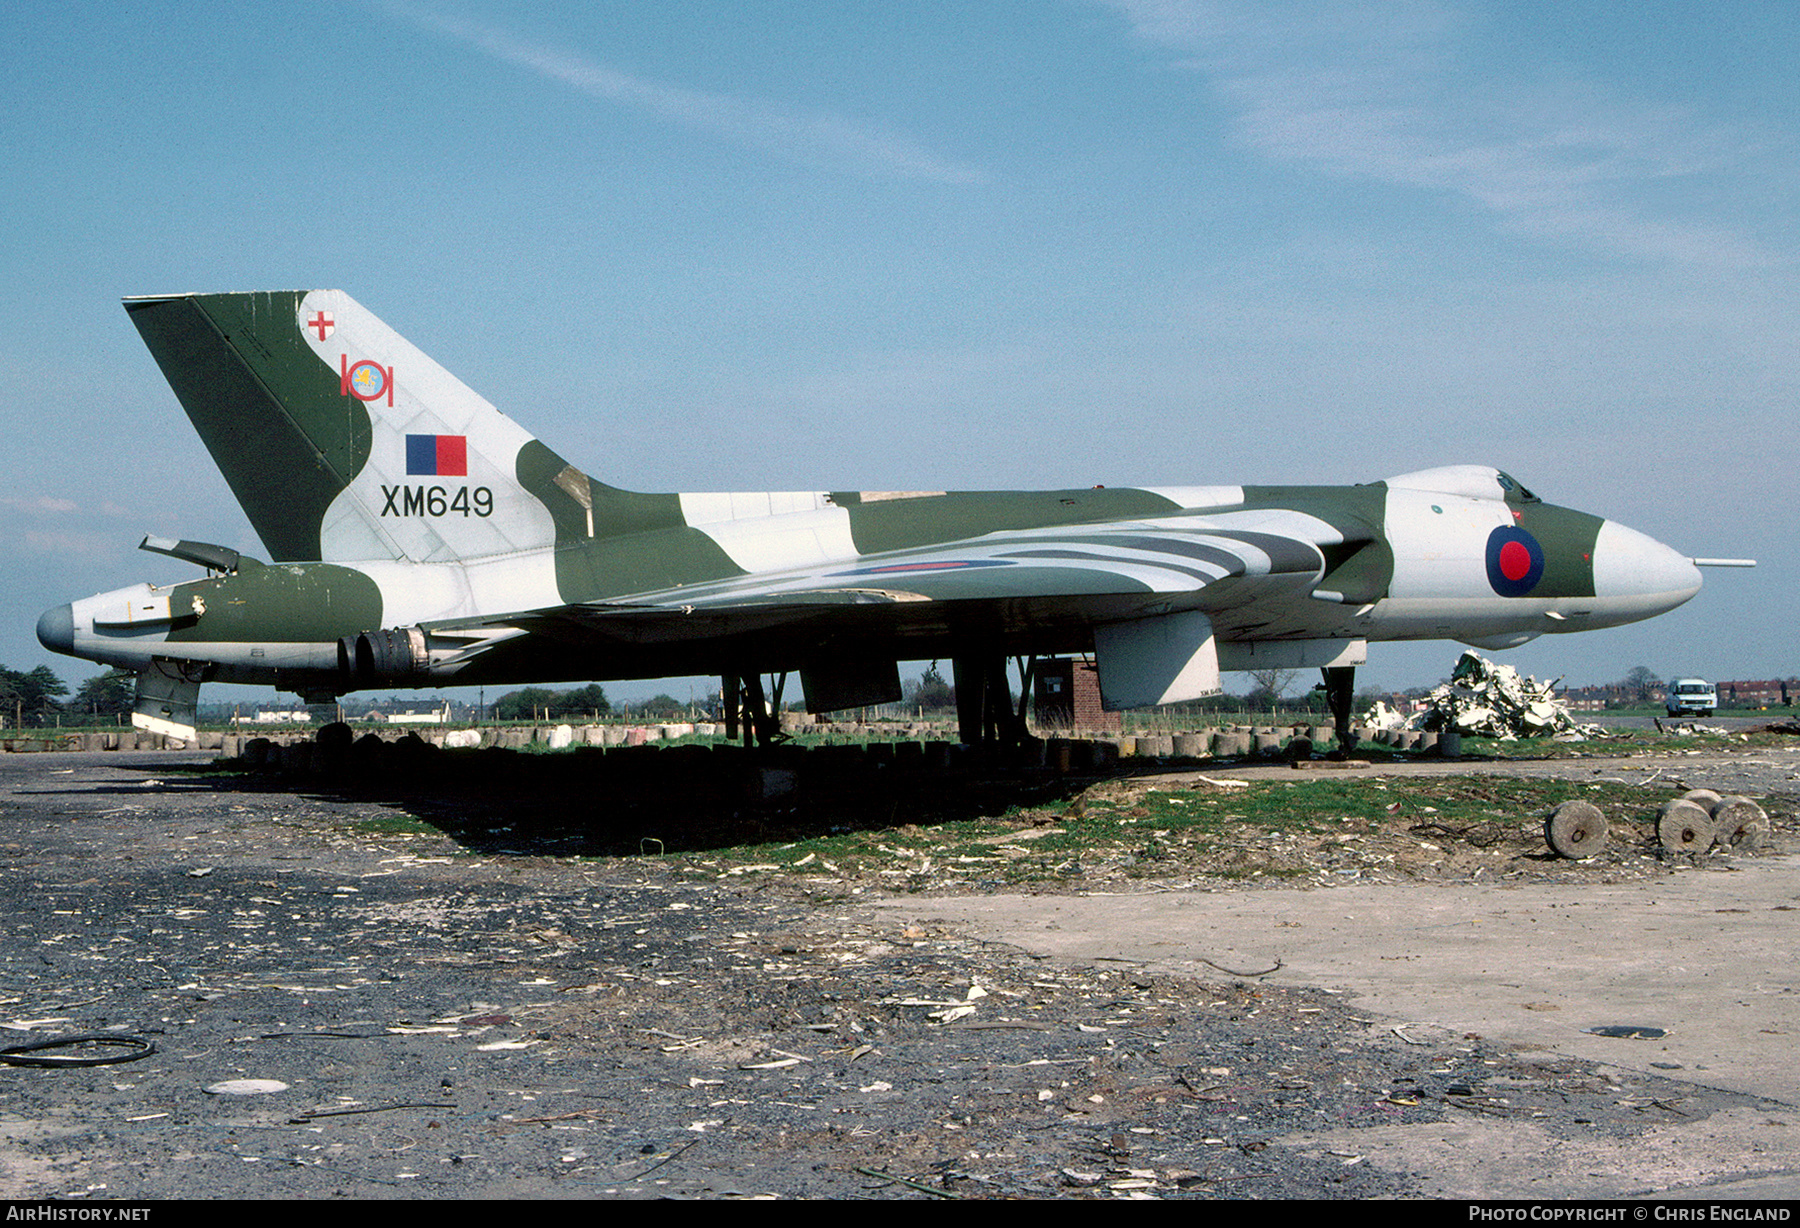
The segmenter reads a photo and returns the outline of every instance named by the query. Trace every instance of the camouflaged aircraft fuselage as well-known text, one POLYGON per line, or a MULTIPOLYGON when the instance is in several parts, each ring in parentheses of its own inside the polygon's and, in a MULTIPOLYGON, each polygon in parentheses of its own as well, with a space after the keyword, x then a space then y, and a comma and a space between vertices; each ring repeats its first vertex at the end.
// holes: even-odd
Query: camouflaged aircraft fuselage
POLYGON ((45 612, 38 629, 49 648, 140 673, 140 725, 189 730, 200 681, 264 683, 318 697, 363 688, 801 672, 808 690, 864 703, 891 692, 896 660, 1093 652, 1107 703, 1125 708, 1215 693, 1220 669, 1358 665, 1370 641, 1447 638, 1490 648, 1646 618, 1687 602, 1701 587, 1694 560, 1611 520, 1542 502, 1508 475, 1479 465, 1433 469, 1354 486, 1209 486, 970 492, 886 491, 642 494, 595 482, 338 291, 131 298, 125 306, 273 560, 266 564, 219 547, 147 538, 147 546, 206 566, 206 578, 116 590, 45 612))

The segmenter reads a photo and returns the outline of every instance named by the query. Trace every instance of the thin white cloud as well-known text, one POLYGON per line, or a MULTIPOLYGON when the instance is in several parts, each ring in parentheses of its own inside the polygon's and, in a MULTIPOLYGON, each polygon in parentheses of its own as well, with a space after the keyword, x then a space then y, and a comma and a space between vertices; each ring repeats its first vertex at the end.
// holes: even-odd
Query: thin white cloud
POLYGON ((8 508, 16 511, 38 514, 59 514, 78 511, 78 505, 70 500, 48 496, 23 497, 17 496, 0 496, 0 507, 8 508))
POLYGON ((980 182, 986 177, 977 169, 939 157, 916 142, 830 113, 812 112, 776 102, 709 93, 641 78, 598 64, 571 51, 529 42, 499 29, 397 0, 390 0, 384 7, 395 15, 500 60, 568 86, 594 98, 641 110, 681 125, 796 161, 825 165, 858 174, 960 184, 980 182))
POLYGON ((115 535, 107 533, 73 530, 51 530, 29 529, 15 539, 22 548, 15 553, 32 558, 48 557, 63 560, 94 560, 109 562, 117 561, 123 552, 115 535))
POLYGON ((1680 109, 1633 106, 1590 84, 1506 81, 1469 69, 1464 54, 1478 49, 1473 23, 1450 6, 1428 0, 1333 4, 1222 0, 1099 0, 1125 16, 1140 39, 1180 54, 1182 63, 1203 72, 1235 112, 1236 133, 1245 144, 1274 159, 1313 164, 1331 174, 1452 193, 1489 210, 1511 229, 1600 251, 1656 261, 1742 267, 1769 263, 1765 254, 1728 226, 1667 216, 1642 198, 1681 177, 1728 166, 1749 155, 1744 142, 1704 125, 1680 109))

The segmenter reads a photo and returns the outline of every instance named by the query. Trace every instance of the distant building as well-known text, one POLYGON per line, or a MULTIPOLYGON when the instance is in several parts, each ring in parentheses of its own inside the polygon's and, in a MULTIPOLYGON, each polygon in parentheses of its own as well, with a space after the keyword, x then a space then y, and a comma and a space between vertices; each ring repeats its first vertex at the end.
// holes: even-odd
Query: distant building
POLYGON ((1800 684, 1784 679, 1721 681, 1715 684, 1720 706, 1764 707, 1789 706, 1800 689, 1800 684))
POLYGON ((262 710, 249 717, 234 715, 230 722, 235 725, 243 725, 247 724, 266 725, 309 724, 312 719, 310 712, 303 708, 292 710, 262 710))
POLYGON ((385 702, 363 701, 358 705, 343 705, 343 719, 374 724, 435 725, 452 723, 455 706, 447 699, 404 699, 389 697, 385 702))
MULTIPOLYGON (((392 712, 385 717, 388 724, 446 724, 450 722, 451 705, 446 701, 434 709, 392 712)), ((379 714, 371 713, 370 720, 378 719, 379 714)))
POLYGON ((1557 697, 1570 711, 1604 711, 1610 701, 1603 695, 1591 694, 1597 690, 1609 690, 1613 688, 1568 688, 1557 697))
MULTIPOLYGON (((1789 706, 1800 701, 1800 680, 1790 679, 1720 681, 1715 684, 1719 706, 1758 707, 1789 706)), ((1635 691, 1619 685, 1568 687, 1558 696, 1571 711, 1600 711, 1608 707, 1635 706, 1641 702, 1635 691)), ((1659 685, 1652 690, 1653 702, 1661 705, 1666 697, 1666 687, 1659 685)))
POLYGON ((1564 688, 1556 697, 1571 711, 1602 711, 1611 707, 1632 707, 1647 704, 1662 705, 1667 695, 1663 685, 1659 683, 1649 689, 1647 698, 1642 698, 1636 689, 1616 684, 1608 685, 1564 688))

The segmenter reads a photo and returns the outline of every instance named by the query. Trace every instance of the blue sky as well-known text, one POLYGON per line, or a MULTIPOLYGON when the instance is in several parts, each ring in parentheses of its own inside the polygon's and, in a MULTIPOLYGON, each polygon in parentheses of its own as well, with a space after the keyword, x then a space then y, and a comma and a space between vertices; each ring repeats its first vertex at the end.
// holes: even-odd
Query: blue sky
MULTIPOLYGON (((10 83, 0 253, 15 304, 0 340, 0 402, 9 480, 0 489, 0 664, 50 664, 73 683, 95 671, 39 649, 31 630, 42 608, 139 580, 184 578, 183 565, 133 549, 144 531, 259 547, 117 302, 124 295, 190 290, 342 287, 595 477, 636 489, 888 489, 1361 481, 1448 462, 1496 463, 1552 501, 1608 515, 1696 555, 1758 557, 1758 571, 1718 571, 1683 610, 1628 629, 1538 640, 1505 659, 1577 683, 1611 681, 1634 665, 1721 678, 1800 674, 1793 641, 1800 164, 1800 5, 1099 1, 963 4, 344 2, 314 5, 196 0, 177 5, 12 6, 0 20, 0 62, 10 83)), ((1398 688, 1444 676, 1456 647, 1375 646, 1364 680, 1398 688)))

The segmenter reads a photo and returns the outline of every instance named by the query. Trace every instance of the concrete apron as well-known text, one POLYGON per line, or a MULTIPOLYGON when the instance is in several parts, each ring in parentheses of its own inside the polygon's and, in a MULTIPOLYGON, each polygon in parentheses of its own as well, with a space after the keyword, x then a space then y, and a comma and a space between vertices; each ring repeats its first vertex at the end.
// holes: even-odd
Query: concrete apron
MULTIPOLYGON (((1554 1139, 1534 1148, 1509 1122, 1513 1144, 1525 1144, 1516 1181, 1508 1180, 1490 1152, 1479 1170, 1446 1160, 1460 1145, 1487 1152, 1466 1128, 1454 1147, 1441 1126, 1428 1131, 1402 1127, 1388 1143, 1396 1163, 1425 1166, 1442 1195, 1593 1196, 1678 1188, 1733 1198, 1800 1194, 1800 1061, 1795 1060, 1800 1004, 1800 856, 1745 860, 1729 870, 1685 870, 1654 881, 1613 884, 1362 884, 1315 890, 1265 889, 1107 896, 1001 896, 887 901, 875 906, 1063 960, 1139 963, 1154 971, 1211 979, 1282 965, 1266 982, 1345 991, 1359 1010, 1382 1015, 1416 1041, 1446 1042, 1464 1033, 1783 1102, 1734 1121, 1691 1123, 1667 1132, 1685 1170, 1595 1172, 1596 1155, 1548 1163, 1554 1139), (1666 1030, 1658 1040, 1592 1036, 1587 1028, 1635 1024, 1666 1030)), ((1635 1170, 1652 1159, 1645 1151, 1624 1167, 1635 1170)), ((1359 1131, 1358 1148, 1377 1144, 1368 1131, 1359 1131)))

